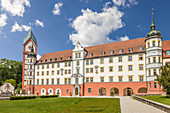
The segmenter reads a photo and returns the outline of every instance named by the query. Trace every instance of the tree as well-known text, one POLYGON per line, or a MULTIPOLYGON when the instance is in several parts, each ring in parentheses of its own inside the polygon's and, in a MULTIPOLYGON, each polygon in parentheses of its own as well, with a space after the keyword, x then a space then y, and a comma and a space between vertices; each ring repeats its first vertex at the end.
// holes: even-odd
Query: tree
POLYGON ((17 86, 18 88, 22 88, 22 82, 20 82, 17 86))
POLYGON ((8 79, 4 81, 3 84, 6 83, 11 83, 15 88, 16 86, 16 80, 12 79, 8 79))
POLYGON ((157 75, 157 80, 159 83, 159 85, 163 86, 163 91, 166 92, 167 95, 170 96, 170 64, 166 63, 165 64, 165 65, 160 68, 161 75, 159 75, 161 76, 157 75))

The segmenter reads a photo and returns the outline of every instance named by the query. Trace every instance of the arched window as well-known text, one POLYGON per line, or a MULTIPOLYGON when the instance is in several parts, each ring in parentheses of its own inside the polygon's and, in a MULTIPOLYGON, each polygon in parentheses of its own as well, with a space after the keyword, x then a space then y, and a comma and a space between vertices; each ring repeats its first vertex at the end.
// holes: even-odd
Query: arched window
POLYGON ((148 49, 150 47, 150 43, 148 41, 148 49))
POLYGON ((152 42, 153 47, 155 47, 155 41, 152 42))

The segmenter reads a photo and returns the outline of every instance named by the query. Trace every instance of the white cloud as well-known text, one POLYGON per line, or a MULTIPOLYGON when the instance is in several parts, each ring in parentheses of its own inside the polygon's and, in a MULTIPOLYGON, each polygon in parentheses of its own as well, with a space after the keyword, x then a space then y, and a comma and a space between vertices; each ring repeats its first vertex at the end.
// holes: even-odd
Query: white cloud
POLYGON ((74 45, 76 45, 76 43, 79 39, 80 41, 80 43, 84 46, 89 46, 99 44, 106 43, 110 42, 111 39, 108 38, 108 36, 112 31, 116 31, 116 30, 121 28, 123 27, 123 23, 121 17, 123 16, 123 12, 119 11, 117 7, 113 6, 114 7, 104 7, 101 13, 94 12, 91 10, 90 9, 82 10, 82 15, 79 16, 73 21, 71 26, 75 29, 75 33, 70 34, 69 37, 73 44, 74 45))
POLYGON ((38 53, 37 55, 37 59, 38 61, 41 57, 38 53))
POLYGON ((119 39, 120 41, 124 41, 129 40, 129 38, 126 34, 124 37, 120 37, 119 39))
POLYGON ((39 26, 44 27, 44 26, 43 22, 42 22, 38 20, 36 20, 35 23, 36 26, 39 26))
POLYGON ((1 14, 0 17, 0 27, 2 27, 6 25, 7 24, 6 19, 7 21, 7 17, 6 14, 1 14))
POLYGON ((54 10, 52 11, 54 15, 60 15, 60 11, 62 6, 63 6, 63 3, 61 2, 57 3, 56 3, 54 7, 54 10))
POLYGON ((1 10, 4 10, 8 12, 13 16, 17 16, 16 15, 23 17, 23 13, 25 12, 25 6, 30 7, 30 0, 0 0, 1 2, 1 10))
POLYGON ((22 32, 23 30, 28 31, 32 28, 31 27, 26 25, 22 25, 20 26, 16 21, 15 23, 12 27, 11 32, 16 32, 17 31, 22 32))
POLYGON ((115 5, 120 6, 125 6, 130 7, 132 5, 137 5, 137 4, 136 0, 112 0, 115 5))

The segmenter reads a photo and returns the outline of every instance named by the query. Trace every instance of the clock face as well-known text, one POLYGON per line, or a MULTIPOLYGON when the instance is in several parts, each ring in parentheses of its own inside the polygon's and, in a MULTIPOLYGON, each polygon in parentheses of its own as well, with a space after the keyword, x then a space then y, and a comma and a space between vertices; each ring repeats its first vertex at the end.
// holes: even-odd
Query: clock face
POLYGON ((31 50, 31 46, 29 46, 28 49, 31 50))

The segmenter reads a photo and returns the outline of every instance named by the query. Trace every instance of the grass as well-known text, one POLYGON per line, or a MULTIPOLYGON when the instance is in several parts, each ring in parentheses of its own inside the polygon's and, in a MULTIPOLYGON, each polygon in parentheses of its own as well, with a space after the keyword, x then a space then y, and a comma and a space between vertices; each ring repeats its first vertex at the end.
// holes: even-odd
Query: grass
POLYGON ((119 113, 121 112, 120 107, 120 100, 117 98, 36 98, 38 99, 20 100, 1 100, 0 103, 0 113, 90 113, 94 112, 99 113, 119 113))
POLYGON ((166 96, 142 96, 140 97, 144 98, 154 101, 165 104, 170 106, 170 98, 169 98, 166 96))

